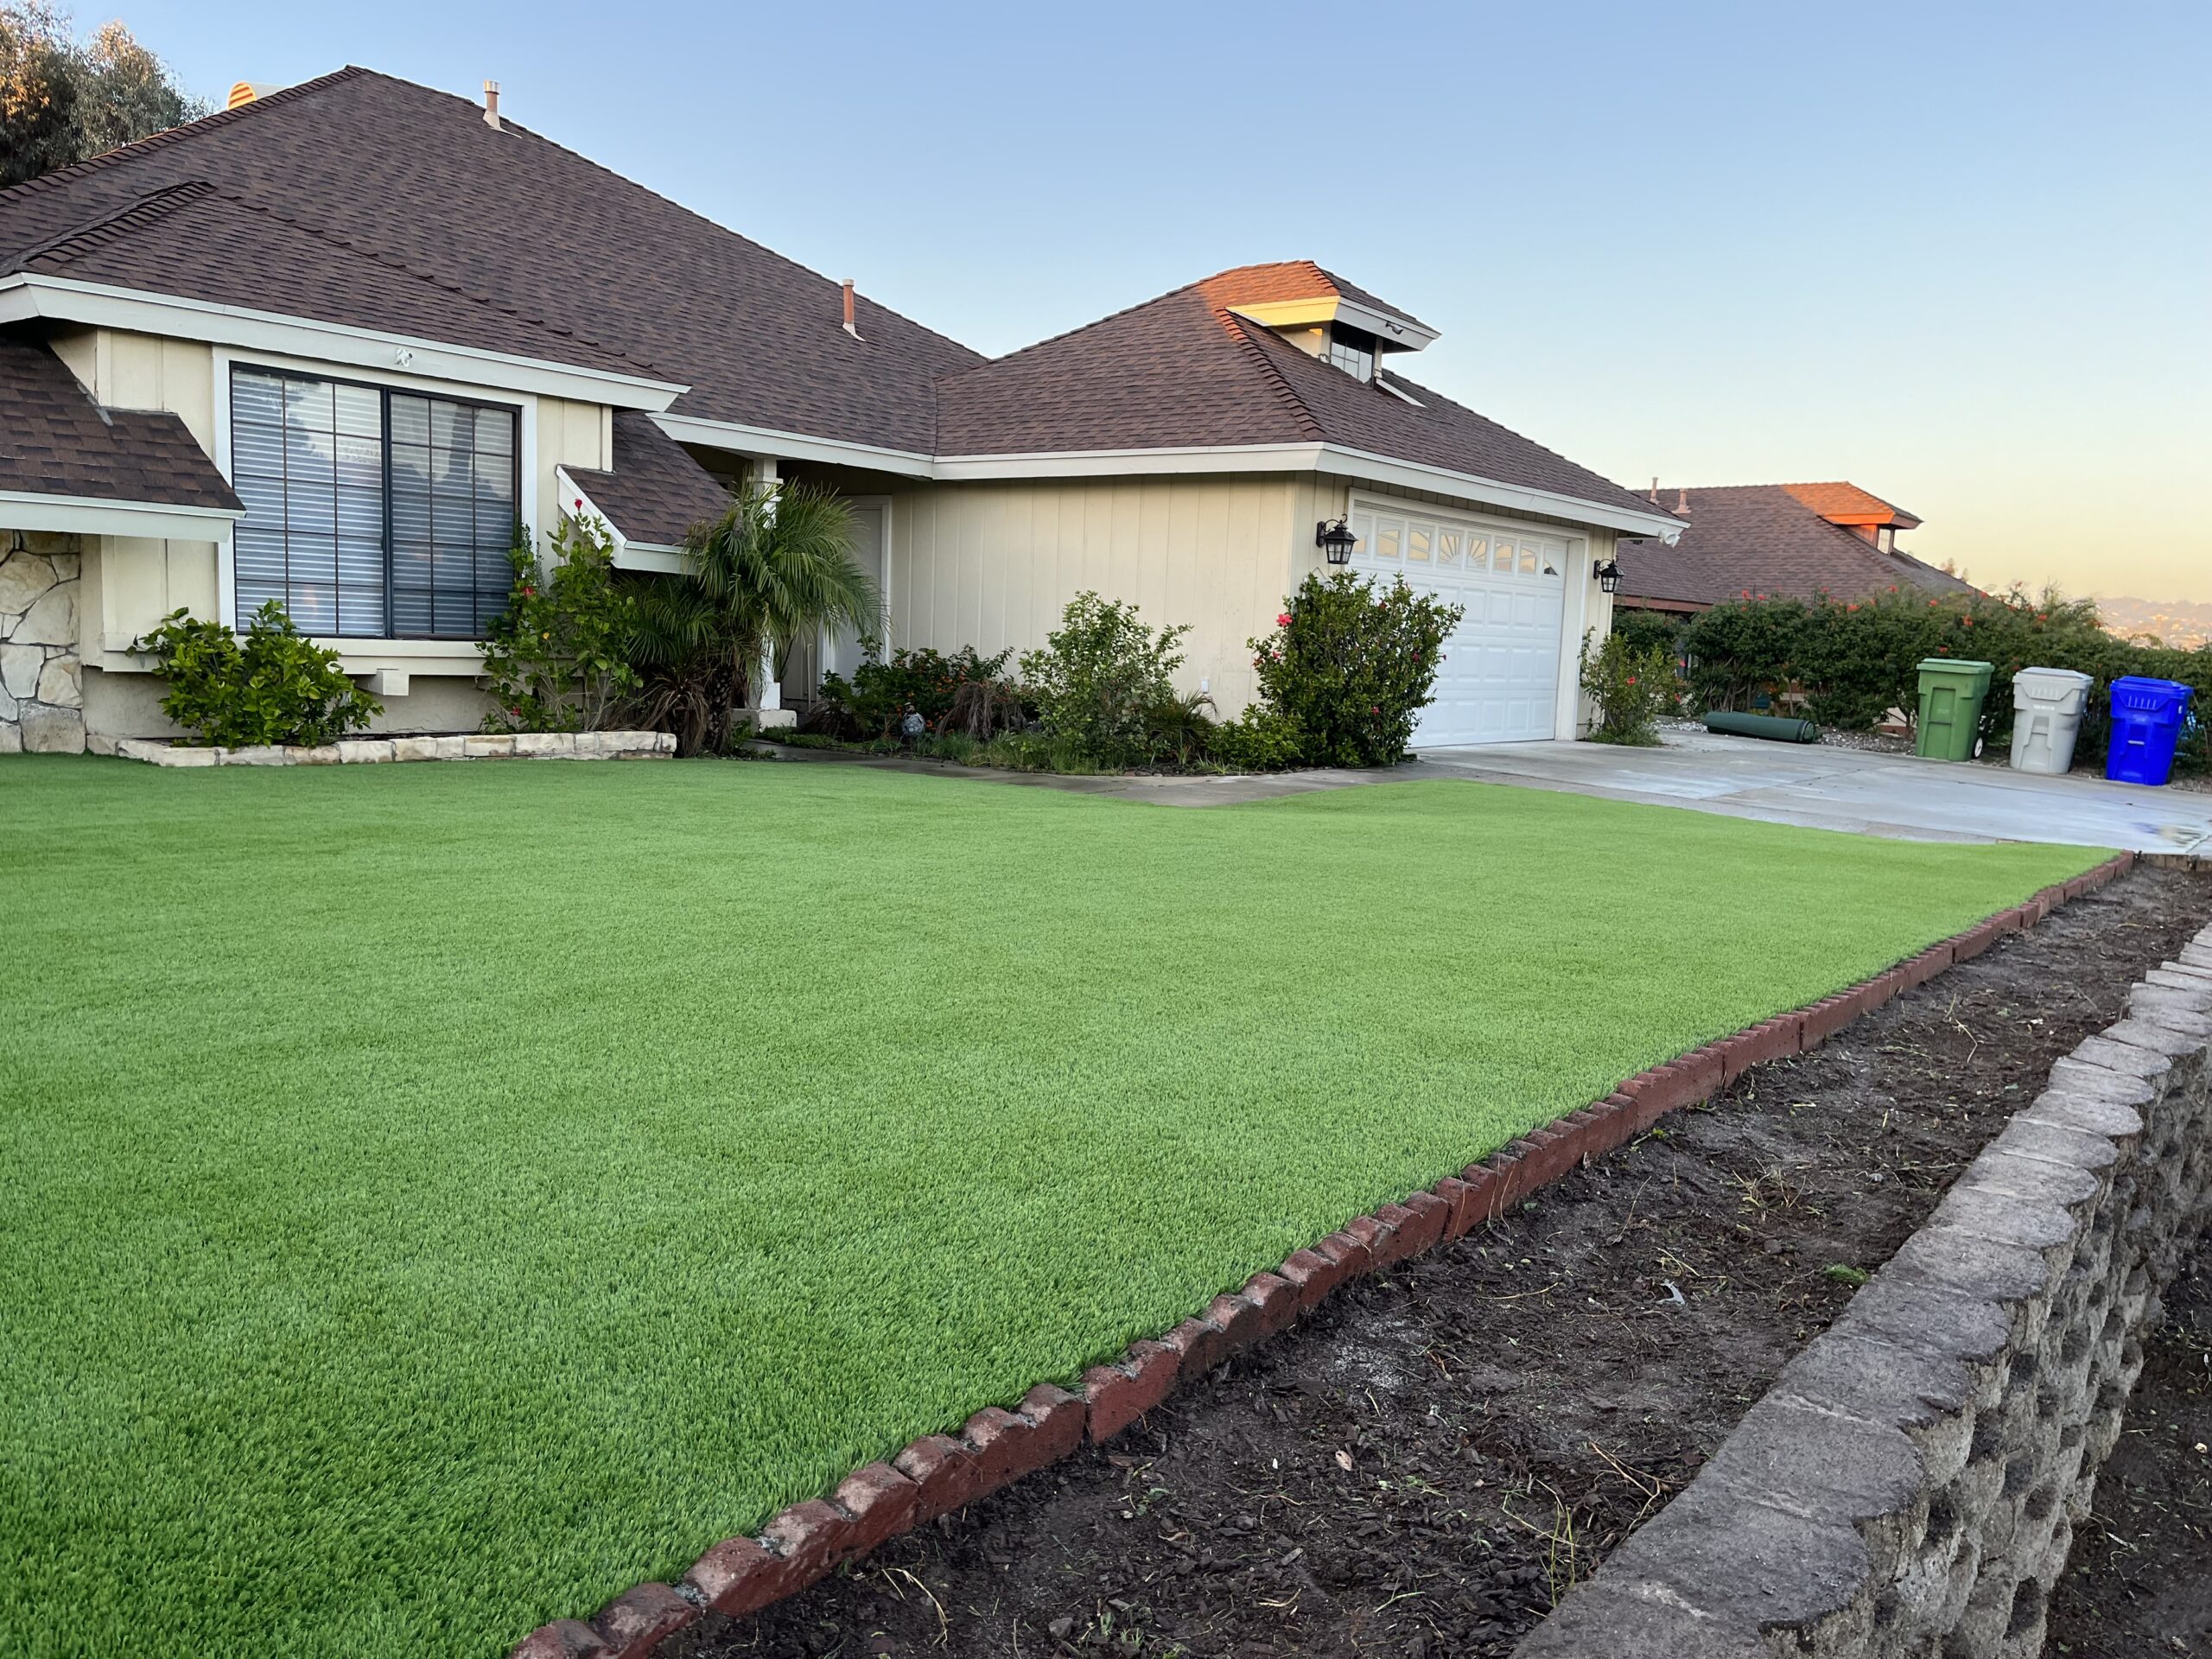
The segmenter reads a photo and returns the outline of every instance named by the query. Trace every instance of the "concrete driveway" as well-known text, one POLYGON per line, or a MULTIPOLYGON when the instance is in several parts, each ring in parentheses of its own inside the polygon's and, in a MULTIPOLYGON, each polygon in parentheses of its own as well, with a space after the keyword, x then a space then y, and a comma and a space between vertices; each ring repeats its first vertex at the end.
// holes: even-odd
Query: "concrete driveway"
POLYGON ((1658 749, 1552 741, 1425 751, 1413 762, 1384 771, 1317 771, 1241 777, 1060 777, 955 766, 934 760, 862 758, 810 750, 780 750, 789 758, 938 774, 1183 806, 1204 807, 1376 783, 1458 778, 1694 809, 1726 815, 1907 839, 1963 842, 2029 841, 2212 855, 2212 792, 2115 785, 2082 772, 2056 779, 2019 773, 1993 765, 1944 763, 1822 745, 1800 746, 1670 730, 1658 749))
POLYGON ((1909 839, 1975 842, 2035 841, 2159 852, 2212 853, 2212 793, 2113 784, 2085 773, 2045 778, 1987 765, 1947 763, 1821 745, 1795 746, 1707 734, 1669 732, 1662 748, 1637 749, 1557 741, 1430 751, 1393 776, 1449 776, 1685 807, 1734 816, 1909 839))

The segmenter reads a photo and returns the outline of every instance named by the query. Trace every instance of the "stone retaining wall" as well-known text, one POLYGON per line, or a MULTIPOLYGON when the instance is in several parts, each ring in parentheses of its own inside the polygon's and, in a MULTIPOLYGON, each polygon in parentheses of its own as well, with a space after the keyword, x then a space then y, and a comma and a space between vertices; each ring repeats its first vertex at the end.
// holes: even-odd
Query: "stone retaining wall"
POLYGON ((322 746, 276 745, 236 747, 175 745, 160 740, 92 738, 93 751, 169 767, 224 766, 298 766, 525 758, 587 760, 664 759, 675 754, 676 741, 673 734, 630 730, 575 734, 473 734, 349 739, 322 746))
POLYGON ((2206 1216, 2212 1162, 2212 928, 2133 990, 2125 1018, 2056 1064, 2046 1091, 2017 1115, 1955 1185, 1929 1220, 1777 1380, 1685 1492, 1623 1546, 1516 1650, 1516 1659, 1747 1659, 1787 1655, 1840 1659, 2031 1659, 2044 1650, 2045 1605, 2118 1434, 2162 1290, 2206 1216))

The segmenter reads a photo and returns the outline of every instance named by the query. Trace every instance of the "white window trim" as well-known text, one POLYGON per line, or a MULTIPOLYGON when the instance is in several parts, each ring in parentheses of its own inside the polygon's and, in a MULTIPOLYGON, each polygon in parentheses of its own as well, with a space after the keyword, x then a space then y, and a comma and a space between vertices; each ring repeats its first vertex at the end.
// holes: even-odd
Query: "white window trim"
MULTIPOLYGON (((537 400, 534 396, 496 391, 488 396, 483 385, 257 352, 237 352, 218 346, 213 353, 215 467, 233 485, 232 368, 264 368, 513 407, 518 410, 519 477, 518 513, 526 520, 537 485, 537 400)), ((315 638, 315 643, 339 651, 345 672, 359 675, 388 664, 382 658, 403 664, 426 658, 480 665, 482 653, 477 642, 448 639, 428 640, 353 636, 315 638)), ((235 550, 228 525, 218 546, 218 601, 221 615, 237 627, 235 550)), ((551 532, 540 525, 533 530, 543 549, 551 532)))

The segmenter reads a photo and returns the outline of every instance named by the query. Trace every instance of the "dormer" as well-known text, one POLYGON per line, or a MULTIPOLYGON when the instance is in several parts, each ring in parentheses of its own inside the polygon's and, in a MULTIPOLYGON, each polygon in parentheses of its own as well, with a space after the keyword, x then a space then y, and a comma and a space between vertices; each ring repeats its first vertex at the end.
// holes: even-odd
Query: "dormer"
POLYGON ((1209 298, 1242 320, 1264 328, 1362 382, 1372 382, 1388 354, 1421 351, 1439 337, 1438 333, 1409 315, 1347 283, 1307 260, 1246 267, 1221 274, 1201 285, 1209 298))
POLYGON ((1847 481, 1783 485, 1785 492, 1827 522, 1851 531, 1885 554, 1895 551, 1896 531, 1916 528, 1923 522, 1913 515, 1847 481))

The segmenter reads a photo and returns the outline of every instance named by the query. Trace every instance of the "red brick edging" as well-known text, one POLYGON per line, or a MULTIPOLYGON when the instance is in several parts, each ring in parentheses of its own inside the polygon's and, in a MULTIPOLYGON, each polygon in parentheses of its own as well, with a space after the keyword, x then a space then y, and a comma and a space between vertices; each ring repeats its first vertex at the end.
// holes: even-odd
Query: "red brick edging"
POLYGON ((2054 887, 1850 988, 1629 1077, 1613 1094, 1502 1147, 1479 1164, 1353 1221, 1152 1341, 1134 1342, 1120 1358, 1085 1372, 1078 1395, 1046 1383, 1033 1388, 1012 1410, 986 1407, 953 1434, 925 1434, 887 1462, 870 1463, 849 1476, 827 1499, 809 1499, 779 1512, 753 1537, 735 1537, 709 1548, 677 1585, 644 1583, 614 1599, 588 1622, 566 1618, 539 1627, 514 1649, 511 1659, 647 1659, 665 1638, 696 1623, 706 1611, 743 1616, 795 1593, 891 1537, 965 1505, 1076 1451, 1085 1439, 1103 1443, 1173 1394, 1182 1375, 1202 1376, 1233 1355, 1287 1328, 1349 1279, 1379 1270, 1458 1238, 1576 1167, 1646 1131, 1669 1112, 1703 1102, 1755 1065, 1812 1050, 1854 1020, 2133 868, 2137 855, 2126 852, 2059 887, 2054 887))

